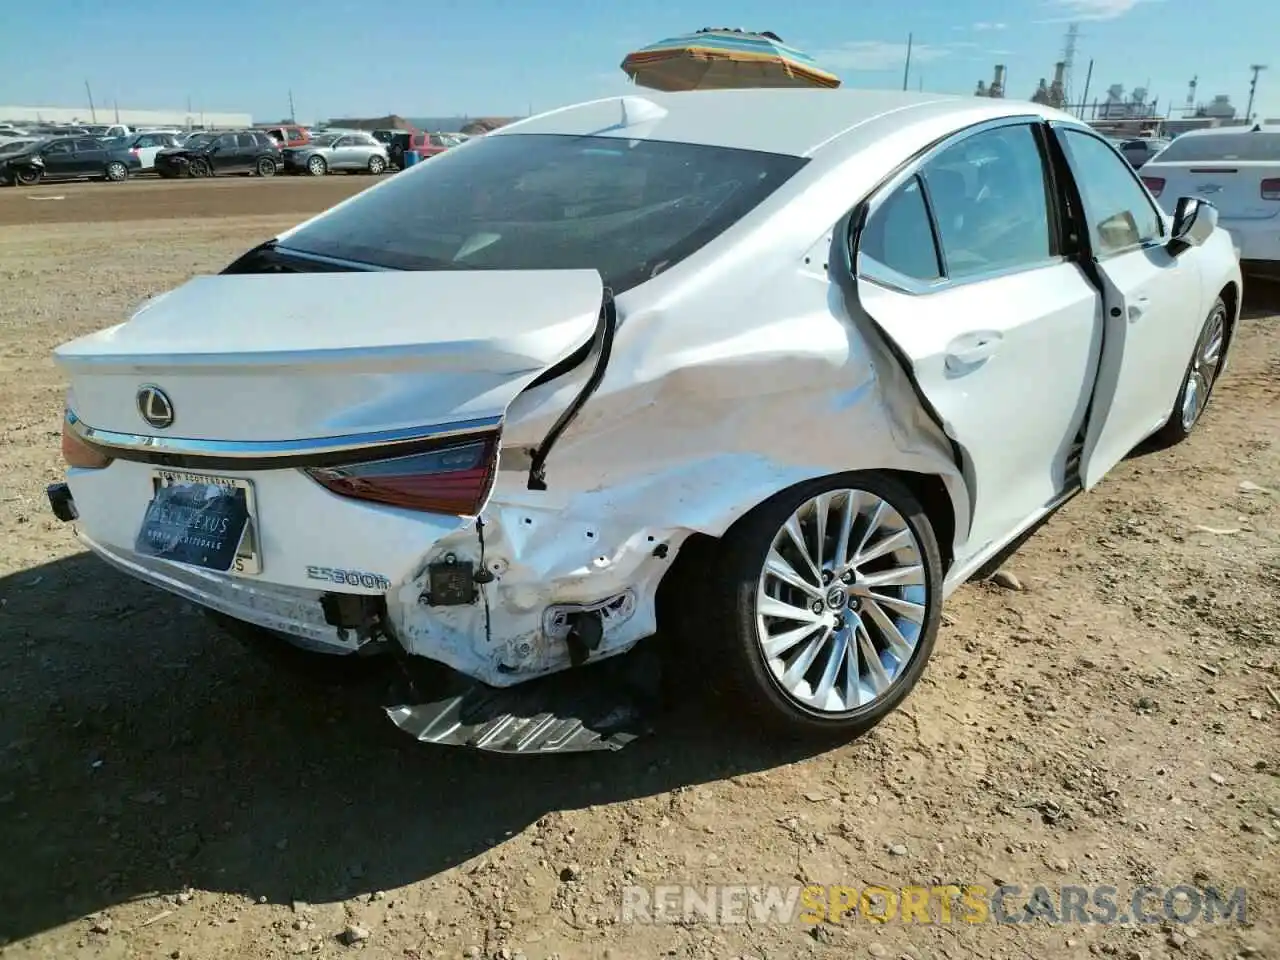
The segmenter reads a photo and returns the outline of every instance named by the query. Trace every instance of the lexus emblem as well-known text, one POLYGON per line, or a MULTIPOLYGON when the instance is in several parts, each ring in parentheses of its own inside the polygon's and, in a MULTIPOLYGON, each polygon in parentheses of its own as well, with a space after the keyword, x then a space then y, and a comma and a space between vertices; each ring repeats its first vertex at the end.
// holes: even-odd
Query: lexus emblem
POLYGON ((159 387, 152 385, 144 385, 138 391, 136 401, 138 410, 144 421, 154 428, 163 429, 170 427, 173 423, 175 418, 174 410, 171 400, 159 387))

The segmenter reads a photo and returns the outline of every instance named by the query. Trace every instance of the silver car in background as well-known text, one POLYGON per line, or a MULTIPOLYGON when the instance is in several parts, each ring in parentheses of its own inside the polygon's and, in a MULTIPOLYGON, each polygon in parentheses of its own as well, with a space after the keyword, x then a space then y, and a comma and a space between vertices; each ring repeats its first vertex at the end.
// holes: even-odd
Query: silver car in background
POLYGON ((376 175, 383 173, 390 164, 386 147, 370 134, 361 132, 319 135, 303 146, 285 148, 282 152, 285 173, 307 173, 313 176, 320 176, 332 171, 363 171, 376 175))

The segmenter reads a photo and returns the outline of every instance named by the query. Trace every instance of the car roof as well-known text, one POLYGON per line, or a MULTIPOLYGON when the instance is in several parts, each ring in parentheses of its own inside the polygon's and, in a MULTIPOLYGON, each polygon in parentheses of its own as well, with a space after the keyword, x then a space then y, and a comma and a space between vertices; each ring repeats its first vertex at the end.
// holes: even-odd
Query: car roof
POLYGON ((512 123, 491 132, 489 136, 536 134, 593 135, 670 141, 759 151, 807 157, 838 141, 846 151, 870 144, 890 126, 935 121, 953 114, 957 127, 1007 116, 1033 115, 1080 124, 1073 116, 1030 102, 887 90, 827 89, 765 89, 761 88, 670 93, 642 90, 630 95, 580 103, 512 123), (845 136, 860 128, 863 136, 845 136))

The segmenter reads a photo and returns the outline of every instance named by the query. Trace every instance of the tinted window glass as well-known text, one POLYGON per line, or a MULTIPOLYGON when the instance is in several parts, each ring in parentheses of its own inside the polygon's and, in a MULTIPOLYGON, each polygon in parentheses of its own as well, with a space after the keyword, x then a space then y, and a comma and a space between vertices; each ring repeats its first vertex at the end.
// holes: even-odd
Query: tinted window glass
POLYGON ((239 134, 236 138, 238 146, 244 148, 255 148, 257 141, 254 134, 239 134))
POLYGON ((1118 252, 1161 237, 1164 229, 1159 215, 1128 164, 1100 139, 1082 132, 1068 129, 1058 131, 1081 194, 1095 255, 1102 256, 1118 252))
POLYGON ((1280 162, 1280 133, 1262 132, 1194 135, 1179 137, 1157 156, 1160 162, 1238 161, 1267 161, 1280 162))
POLYGON ((55 141, 42 151, 46 155, 67 154, 71 152, 71 141, 55 141))
POLYGON ((690 144, 602 137, 549 135, 508 135, 489 138, 464 151, 450 151, 338 207, 289 236, 288 248, 393 268, 414 270, 595 268, 616 293, 636 285, 689 255, 741 218, 803 166, 803 158, 690 144))
POLYGON ((235 134, 226 134, 219 137, 216 142, 219 147, 224 148, 237 148, 237 139, 235 134))
POLYGON ((904 276, 923 281, 937 280, 942 276, 928 213, 918 176, 913 178, 897 189, 868 220, 859 243, 859 254, 874 263, 860 263, 860 272, 875 277, 877 264, 904 276))
POLYGON ((103 149, 103 144, 99 141, 95 139, 78 139, 74 141, 74 151, 83 153, 99 151, 103 149))
POLYGON ((972 135, 937 155, 922 171, 938 228, 947 277, 956 278, 1043 262, 1053 254, 1048 196, 1041 153, 1032 126, 1017 125, 972 135))

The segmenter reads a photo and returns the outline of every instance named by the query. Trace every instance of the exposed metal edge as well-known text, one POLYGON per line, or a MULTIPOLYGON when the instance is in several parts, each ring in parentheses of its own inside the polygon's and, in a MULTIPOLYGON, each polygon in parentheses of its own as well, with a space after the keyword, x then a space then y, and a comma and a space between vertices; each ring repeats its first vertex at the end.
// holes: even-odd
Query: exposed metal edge
POLYGON ((240 468, 266 467, 321 466, 331 462, 350 462, 355 455, 360 459, 382 459, 402 453, 406 455, 462 436, 497 431, 503 422, 499 415, 449 423, 434 427, 412 427, 331 437, 273 441, 212 440, 132 434, 95 428, 83 422, 72 410, 67 410, 66 421, 68 428, 84 442, 109 452, 118 459, 184 466, 221 465, 240 468))

